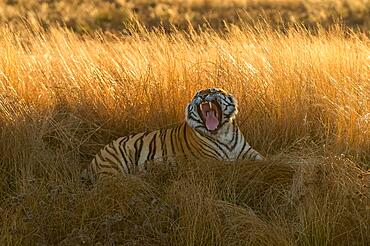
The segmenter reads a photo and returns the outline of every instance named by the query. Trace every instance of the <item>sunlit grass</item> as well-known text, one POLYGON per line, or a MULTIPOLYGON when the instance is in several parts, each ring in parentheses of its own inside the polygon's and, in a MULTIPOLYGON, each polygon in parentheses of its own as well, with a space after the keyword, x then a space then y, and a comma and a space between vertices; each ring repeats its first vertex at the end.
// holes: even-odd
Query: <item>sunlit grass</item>
POLYGON ((2 30, 1 50, 2 104, 2 118, 4 122, 17 121, 27 116, 33 118, 34 114, 51 114, 63 109, 67 111, 78 111, 79 116, 101 124, 106 124, 128 132, 152 129, 182 121, 186 104, 197 90, 211 86, 221 87, 235 95, 240 107, 239 123, 250 140, 266 153, 273 153, 301 139, 306 139, 320 145, 330 146, 340 154, 351 154, 364 159, 368 158, 370 144, 369 117, 369 55, 368 38, 352 34, 346 37, 340 29, 313 36, 301 31, 292 31, 286 36, 270 31, 254 31, 235 28, 225 38, 211 32, 198 35, 177 34, 170 36, 152 33, 141 33, 134 37, 111 37, 81 38, 66 30, 54 29, 48 34, 27 35, 14 34, 6 29, 2 30))
POLYGON ((338 28, 313 35, 303 29, 291 29, 288 34, 278 33, 267 28, 230 27, 227 34, 220 34, 210 31, 199 34, 180 32, 168 35, 137 30, 130 36, 100 35, 81 37, 68 30, 52 27, 48 33, 40 31, 16 32, 3 26, 0 31, 0 147, 1 241, 5 244, 31 244, 35 242, 48 244, 105 243, 131 242, 150 244, 179 244, 200 245, 218 244, 232 245, 240 242, 263 245, 279 244, 286 245, 335 245, 355 242, 364 246, 369 240, 368 176, 365 172, 370 160, 370 126, 369 39, 365 35, 349 33, 338 28), (220 87, 234 94, 239 103, 238 123, 250 143, 268 158, 267 162, 257 163, 179 163, 177 168, 157 164, 148 174, 100 186, 91 191, 79 182, 79 172, 91 159, 97 150, 114 138, 131 133, 167 127, 184 120, 184 107, 197 90, 212 86, 220 87))

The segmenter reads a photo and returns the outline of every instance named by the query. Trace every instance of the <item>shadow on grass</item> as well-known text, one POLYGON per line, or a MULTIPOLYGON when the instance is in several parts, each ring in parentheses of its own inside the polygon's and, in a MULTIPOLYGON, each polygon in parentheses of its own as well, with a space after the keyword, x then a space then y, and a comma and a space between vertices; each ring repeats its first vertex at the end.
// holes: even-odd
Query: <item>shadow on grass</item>
POLYGON ((73 165, 65 160, 50 162, 38 159, 40 164, 32 168, 44 168, 43 175, 28 183, 18 174, 13 178, 17 185, 22 184, 22 189, 2 197, 2 225, 0 241, 4 244, 55 244, 66 245, 115 244, 168 245, 168 241, 175 245, 239 245, 240 243, 250 245, 347 245, 350 241, 364 246, 369 239, 368 230, 369 220, 367 202, 369 192, 367 175, 349 161, 332 157, 325 158, 285 155, 277 159, 260 162, 234 162, 178 161, 175 166, 167 163, 152 163, 146 173, 109 180, 91 187, 83 186, 78 177, 78 165, 73 165))

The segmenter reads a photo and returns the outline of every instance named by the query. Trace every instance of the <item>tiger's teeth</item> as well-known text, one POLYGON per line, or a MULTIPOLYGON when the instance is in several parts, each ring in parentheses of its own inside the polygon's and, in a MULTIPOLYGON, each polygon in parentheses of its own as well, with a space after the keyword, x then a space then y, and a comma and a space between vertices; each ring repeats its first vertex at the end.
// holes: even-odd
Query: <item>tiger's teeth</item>
POLYGON ((201 103, 200 106, 201 111, 203 111, 202 106, 203 103, 201 103))
POLYGON ((210 109, 212 109, 212 103, 210 102, 208 102, 210 109))

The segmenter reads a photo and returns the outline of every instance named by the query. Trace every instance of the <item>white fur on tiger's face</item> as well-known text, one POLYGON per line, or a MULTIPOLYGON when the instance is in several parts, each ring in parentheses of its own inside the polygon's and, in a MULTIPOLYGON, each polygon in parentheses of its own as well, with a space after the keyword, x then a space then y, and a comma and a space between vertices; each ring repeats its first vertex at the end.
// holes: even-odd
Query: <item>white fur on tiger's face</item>
POLYGON ((185 119, 188 125, 192 128, 204 134, 210 135, 214 135, 218 133, 226 124, 231 123, 234 119, 237 113, 237 102, 235 98, 230 94, 226 93, 224 90, 216 88, 211 88, 203 90, 197 92, 190 103, 187 106, 185 112, 186 116, 185 119))

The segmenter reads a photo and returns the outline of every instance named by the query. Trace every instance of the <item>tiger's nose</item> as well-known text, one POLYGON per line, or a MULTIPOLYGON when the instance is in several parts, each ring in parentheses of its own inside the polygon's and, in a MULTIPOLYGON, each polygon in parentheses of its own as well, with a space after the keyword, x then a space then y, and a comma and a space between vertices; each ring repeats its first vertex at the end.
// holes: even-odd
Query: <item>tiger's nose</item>
POLYGON ((213 99, 213 97, 211 95, 207 95, 204 99, 206 101, 212 101, 213 99))

